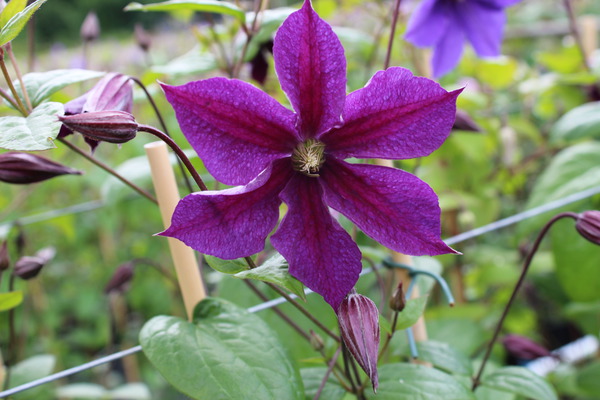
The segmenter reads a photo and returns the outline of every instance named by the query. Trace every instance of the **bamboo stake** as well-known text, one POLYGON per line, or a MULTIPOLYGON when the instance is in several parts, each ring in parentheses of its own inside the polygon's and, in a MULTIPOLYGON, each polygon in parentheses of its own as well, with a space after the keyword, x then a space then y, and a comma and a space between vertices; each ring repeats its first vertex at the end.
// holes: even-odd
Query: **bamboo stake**
MULTIPOLYGON (((165 228, 170 226, 172 214, 180 198, 173 171, 170 162, 166 144, 162 140, 144 145, 150 163, 153 182, 155 189, 159 207, 165 228)), ((192 319, 194 307, 206 296, 204 286, 194 251, 183 243, 173 238, 168 238, 169 246, 186 310, 189 319, 192 319)))
POLYGON ((589 15, 579 17, 579 23, 581 35, 581 40, 584 54, 589 61, 593 53, 598 47, 598 21, 596 17, 589 15))

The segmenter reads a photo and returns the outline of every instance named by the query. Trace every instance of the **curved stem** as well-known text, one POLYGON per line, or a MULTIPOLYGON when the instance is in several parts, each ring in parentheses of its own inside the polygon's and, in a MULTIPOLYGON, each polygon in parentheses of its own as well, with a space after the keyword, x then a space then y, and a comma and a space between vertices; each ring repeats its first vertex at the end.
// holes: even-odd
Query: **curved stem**
MULTIPOLYGON (((169 133, 168 129, 160 112, 155 102, 145 86, 138 78, 129 76, 129 79, 136 83, 144 92, 148 101, 151 105, 158 120, 164 132, 167 136, 172 137, 169 133)), ((193 189, 186 173, 185 172, 184 166, 179 158, 176 158, 185 183, 187 188, 190 193, 193 192, 193 189)))
POLYGON ((107 165, 95 158, 91 156, 68 141, 63 138, 59 138, 58 140, 72 150, 115 177, 128 186, 149 200, 157 204, 157 200, 149 193, 132 182, 128 180, 113 169, 107 165))
POLYGON ((0 96, 6 100, 8 102, 16 109, 18 110, 19 109, 18 105, 15 101, 4 89, 0 87, 0 96))
POLYGON ((389 38, 386 56, 384 65, 384 69, 388 68, 390 63, 392 48, 394 40, 397 22, 399 15, 401 0, 396 0, 394 8, 392 21, 391 26, 390 38, 389 38))
POLYGON ((25 117, 29 114, 26 108, 22 102, 13 84, 9 74, 8 70, 4 61, 4 56, 5 50, 0 46, 0 68, 10 90, 18 106, 17 108, 25 117))
POLYGON ((201 190, 204 191, 208 190, 206 186, 199 175, 195 169, 192 165, 189 159, 178 145, 168 136, 164 133, 153 127, 146 125, 139 125, 137 130, 149 133, 157 137, 168 145, 174 151, 184 164, 201 190))
POLYGON ((476 376, 473 382, 472 389, 473 391, 479 386, 481 377, 494 345, 498 337, 505 319, 525 278, 534 255, 537 251, 542 240, 553 224, 560 219, 565 218, 570 218, 577 219, 577 214, 570 212, 565 212, 556 215, 546 223, 540 232, 525 260, 523 266, 522 271, 510 297, 496 326, 493 336, 488 345, 480 367, 476 376))

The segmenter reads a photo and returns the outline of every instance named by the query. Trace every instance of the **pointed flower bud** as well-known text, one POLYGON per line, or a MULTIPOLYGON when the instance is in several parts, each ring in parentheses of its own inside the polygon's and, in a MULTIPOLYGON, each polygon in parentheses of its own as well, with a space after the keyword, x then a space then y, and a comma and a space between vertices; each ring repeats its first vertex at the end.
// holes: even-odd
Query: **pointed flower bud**
POLYGON ((31 279, 37 276, 45 265, 54 257, 55 253, 54 248, 49 247, 40 250, 33 256, 23 256, 15 263, 14 274, 22 279, 27 280, 31 279))
POLYGON ((107 294, 113 292, 117 292, 122 293, 126 291, 129 287, 130 282, 133 278, 134 272, 134 262, 128 262, 119 266, 115 271, 113 275, 109 281, 106 285, 104 291, 107 294))
POLYGON ((80 31, 80 35, 82 40, 86 42, 90 42, 95 40, 99 37, 100 31, 100 25, 99 20, 95 12, 89 12, 85 18, 82 24, 80 31))
POLYGON ((389 306, 393 311, 400 312, 404 309, 406 305, 405 296, 403 289, 403 283, 404 282, 400 281, 397 287, 393 292, 389 302, 389 306))
POLYGON ((9 268, 10 264, 10 258, 8 253, 7 244, 7 240, 5 240, 0 246, 0 272, 5 270, 9 268))
POLYGON ((139 47, 145 52, 149 50, 151 43, 151 38, 149 33, 145 30, 141 24, 137 23, 134 28, 134 33, 135 39, 139 47))
POLYGON ((74 174, 78 175, 82 172, 67 167, 47 159, 43 157, 28 153, 14 152, 0 153, 0 181, 13 184, 26 184, 33 183, 49 179, 58 176, 68 174, 74 174))
POLYGON ((589 210, 591 211, 586 211, 578 215, 577 221, 575 226, 577 231, 586 239, 595 244, 600 245, 600 211, 594 210, 589 210))
POLYGON ((371 380, 374 391, 378 386, 378 377, 377 368, 378 350, 380 338, 379 319, 379 312, 374 302, 368 298, 357 293, 354 289, 342 302, 338 308, 337 313, 342 339, 350 352, 371 380))
POLYGON ((542 346, 523 336, 510 334, 503 338, 503 344, 509 356, 513 358, 517 363, 536 359, 542 357, 551 355, 550 351, 542 346))
POLYGON ((457 109, 456 112, 456 118, 452 128, 454 130, 458 130, 476 132, 482 132, 481 128, 471 117, 467 112, 463 110, 457 109))
POLYGON ((65 116, 58 116, 59 120, 68 128, 96 141, 103 141, 113 143, 124 143, 134 138, 137 132, 138 126, 132 114, 124 111, 97 111, 65 116))

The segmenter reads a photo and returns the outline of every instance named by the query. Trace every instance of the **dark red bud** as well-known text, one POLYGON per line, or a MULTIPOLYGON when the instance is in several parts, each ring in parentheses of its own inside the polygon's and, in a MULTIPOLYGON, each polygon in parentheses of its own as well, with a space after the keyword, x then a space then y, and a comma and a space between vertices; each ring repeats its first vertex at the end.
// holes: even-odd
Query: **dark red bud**
POLYGON ((575 226, 577 231, 586 239, 595 244, 600 245, 600 211, 594 210, 589 210, 591 211, 586 211, 578 215, 576 224, 575 226))
POLYGON ((65 116, 58 116, 59 120, 68 128, 78 132, 91 139, 113 143, 124 143, 136 137, 138 126, 132 114, 124 111, 94 111, 80 114, 65 116))
POLYGON ((397 312, 401 312, 406 306, 405 295, 403 291, 403 283, 404 282, 400 281, 397 287, 393 292, 390 298, 389 305, 392 310, 397 312))
POLYGON ((45 265, 55 256, 55 248, 50 247, 39 250, 34 256, 23 256, 15 263, 14 274, 22 279, 27 280, 31 279, 37 276, 45 265))
POLYGON ((365 296, 358 294, 353 290, 342 302, 337 311, 339 325, 342 338, 346 346, 361 367, 369 377, 372 383, 374 391, 378 386, 378 375, 377 370, 378 350, 380 338, 379 319, 379 312, 374 302, 365 296))
POLYGON ((503 344, 508 354, 518 360, 524 361, 525 360, 533 360, 541 357, 548 356, 551 354, 549 350, 536 343, 529 339, 529 338, 517 335, 507 335, 503 340, 503 344))
POLYGON ((151 44, 151 37, 148 32, 144 29, 142 25, 138 23, 138 24, 135 25, 134 30, 134 34, 136 41, 138 45, 144 52, 148 51, 151 44))
POLYGON ((73 174, 80 175, 82 172, 69 168, 40 156, 29 153, 11 152, 0 154, 0 181, 13 184, 26 184, 38 182, 62 175, 69 174, 73 174))
POLYGON ((82 24, 80 31, 80 35, 82 40, 86 42, 93 41, 99 37, 100 31, 100 25, 99 20, 95 12, 89 12, 85 18, 82 24))
POLYGON ((4 271, 10 267, 10 258, 8 252, 7 246, 7 242, 5 239, 0 247, 0 271, 4 271))
POLYGON ((128 262, 119 266, 115 271, 113 275, 105 287, 104 292, 108 294, 108 293, 115 292, 123 293, 127 290, 132 279, 134 274, 134 262, 128 262))
POLYGON ((456 118, 454 124, 452 128, 453 130, 457 130, 477 132, 482 132, 481 128, 471 117, 466 111, 457 109, 456 112, 456 118))

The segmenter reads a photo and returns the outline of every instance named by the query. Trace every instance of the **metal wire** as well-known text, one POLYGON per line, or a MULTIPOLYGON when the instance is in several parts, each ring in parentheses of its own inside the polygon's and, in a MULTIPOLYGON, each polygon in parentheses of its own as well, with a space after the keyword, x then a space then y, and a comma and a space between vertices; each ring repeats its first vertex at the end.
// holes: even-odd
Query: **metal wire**
MULTIPOLYGON (((509 217, 452 237, 445 240, 445 244, 452 245, 500 229, 544 213, 584 199, 600 193, 600 185, 592 188, 582 191, 517 214, 509 217)), ((27 383, 7 390, 0 393, 0 399, 27 390, 95 367, 139 352, 143 349, 139 345, 129 349, 118 352, 78 366, 27 383)), ((277 298, 246 309, 250 312, 254 313, 274 307, 285 302, 285 298, 277 298)), ((83 205, 88 204, 89 209, 97 208, 97 204, 83 203, 83 205)), ((372 272, 371 268, 363 270, 362 275, 372 272)), ((307 294, 313 293, 309 288, 304 291, 307 294)), ((86 211, 82 206, 81 211, 86 211)))

